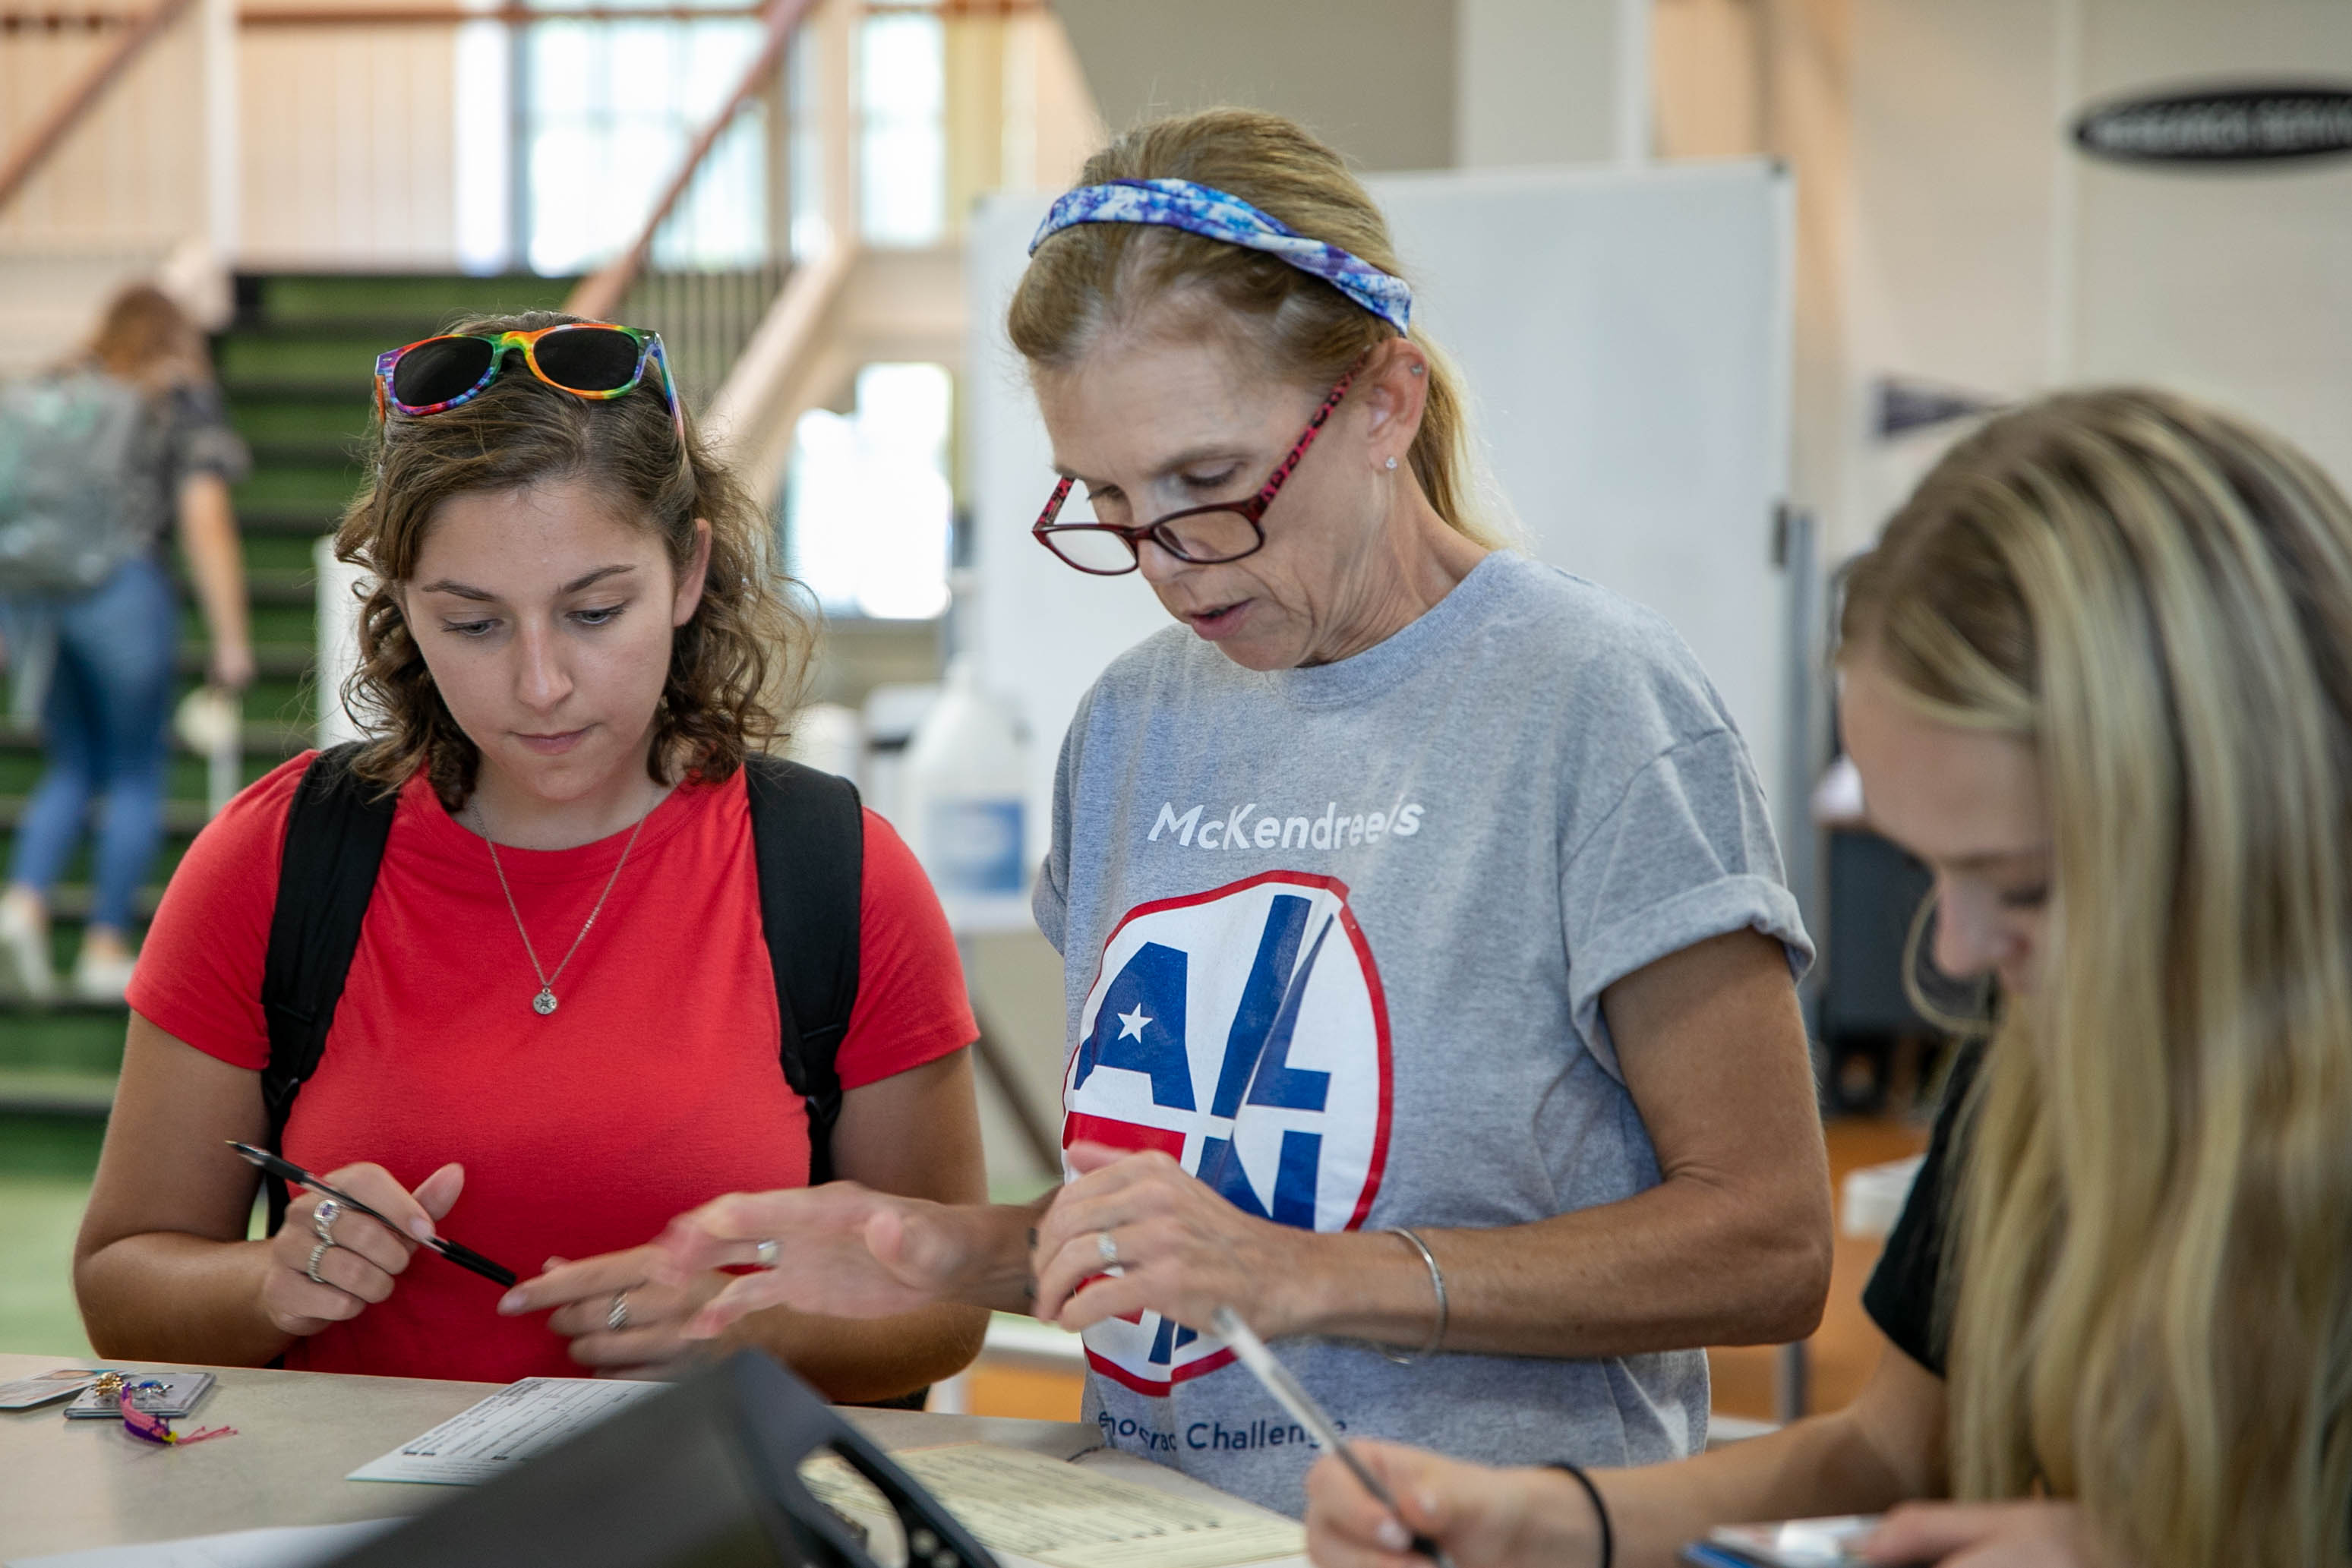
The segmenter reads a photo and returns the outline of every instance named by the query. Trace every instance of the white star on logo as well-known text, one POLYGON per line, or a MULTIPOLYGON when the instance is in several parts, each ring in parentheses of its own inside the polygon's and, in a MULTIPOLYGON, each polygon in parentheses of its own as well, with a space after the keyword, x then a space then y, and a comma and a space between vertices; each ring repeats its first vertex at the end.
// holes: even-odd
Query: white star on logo
POLYGON ((1117 1015, 1122 1026, 1118 1038, 1141 1040, 1143 1029, 1153 1020, 1143 1013, 1139 1004, 1130 1013, 1117 1015))

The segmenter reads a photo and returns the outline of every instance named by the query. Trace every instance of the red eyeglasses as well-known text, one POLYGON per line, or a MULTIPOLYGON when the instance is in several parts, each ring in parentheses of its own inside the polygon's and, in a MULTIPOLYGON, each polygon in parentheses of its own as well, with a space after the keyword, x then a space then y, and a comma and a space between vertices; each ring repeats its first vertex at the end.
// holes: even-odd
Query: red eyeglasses
POLYGON ((1074 569, 1094 575, 1120 575, 1139 570, 1140 541, 1148 538, 1179 559, 1194 564, 1217 564, 1245 558, 1264 547, 1263 517, 1290 475, 1297 467, 1352 383, 1353 371, 1342 376, 1313 414, 1301 435, 1263 486, 1249 498, 1180 510, 1143 526, 1123 526, 1100 522, 1063 524, 1055 521, 1076 480, 1066 476, 1059 482, 1031 532, 1036 540, 1074 569))

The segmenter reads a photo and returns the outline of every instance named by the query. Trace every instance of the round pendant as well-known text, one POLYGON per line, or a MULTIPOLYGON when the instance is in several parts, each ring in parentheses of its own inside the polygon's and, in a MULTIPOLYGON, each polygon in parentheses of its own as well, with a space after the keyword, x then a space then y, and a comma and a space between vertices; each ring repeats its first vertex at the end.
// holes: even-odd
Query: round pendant
POLYGON ((542 988, 534 998, 531 1004, 534 1011, 541 1016, 551 1015, 556 1011, 559 1002, 551 988, 542 988))

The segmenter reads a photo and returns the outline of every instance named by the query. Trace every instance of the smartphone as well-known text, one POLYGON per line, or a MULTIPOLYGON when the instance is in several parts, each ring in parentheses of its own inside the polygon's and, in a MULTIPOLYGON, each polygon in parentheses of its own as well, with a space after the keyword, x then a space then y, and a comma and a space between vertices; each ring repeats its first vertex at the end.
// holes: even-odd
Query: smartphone
POLYGON ((1846 1547, 1870 1534, 1881 1521, 1879 1516, 1843 1516, 1724 1526, 1714 1529, 1705 1540, 1684 1547, 1683 1562, 1696 1568, 1867 1568, 1865 1560, 1848 1552, 1846 1547))

